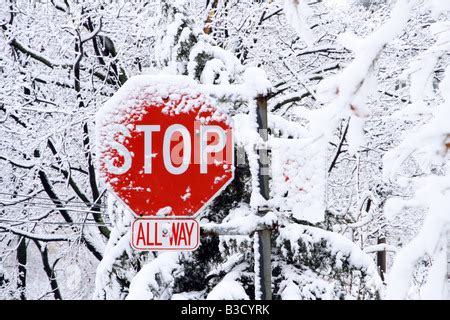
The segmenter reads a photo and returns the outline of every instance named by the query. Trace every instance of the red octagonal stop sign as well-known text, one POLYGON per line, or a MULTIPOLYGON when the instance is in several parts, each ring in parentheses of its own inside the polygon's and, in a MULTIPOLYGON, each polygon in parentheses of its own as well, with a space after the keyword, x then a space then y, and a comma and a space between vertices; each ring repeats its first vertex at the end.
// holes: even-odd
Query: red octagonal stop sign
POLYGON ((122 88, 98 111, 96 121, 98 164, 101 175, 111 191, 137 216, 193 216, 230 183, 233 178, 234 168, 233 144, 231 118, 212 105, 208 98, 200 92, 198 84, 186 77, 178 76, 137 76, 128 80, 122 88))

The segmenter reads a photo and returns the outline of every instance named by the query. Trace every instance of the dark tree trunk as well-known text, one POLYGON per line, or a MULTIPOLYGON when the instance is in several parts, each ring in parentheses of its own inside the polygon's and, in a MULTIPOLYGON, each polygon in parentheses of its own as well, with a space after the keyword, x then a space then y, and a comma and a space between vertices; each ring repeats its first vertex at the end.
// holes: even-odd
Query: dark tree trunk
POLYGON ((42 261, 43 263, 44 270, 49 280, 49 281, 55 300, 62 300, 62 298, 58 285, 55 272, 54 271, 54 267, 51 266, 49 260, 48 254, 48 250, 46 245, 42 246, 41 245, 38 241, 34 241, 36 245, 40 252, 42 261))
POLYGON ((22 300, 26 300, 26 276, 27 270, 26 266, 27 262, 27 247, 26 240, 23 236, 20 240, 16 255, 18 264, 18 271, 19 275, 17 285, 18 289, 20 293, 20 299, 22 300))
MULTIPOLYGON (((382 250, 377 252, 377 264, 380 276, 383 281, 385 280, 385 276, 387 267, 386 250, 382 250)), ((380 236, 378 239, 378 244, 386 244, 386 239, 384 236, 380 236)))

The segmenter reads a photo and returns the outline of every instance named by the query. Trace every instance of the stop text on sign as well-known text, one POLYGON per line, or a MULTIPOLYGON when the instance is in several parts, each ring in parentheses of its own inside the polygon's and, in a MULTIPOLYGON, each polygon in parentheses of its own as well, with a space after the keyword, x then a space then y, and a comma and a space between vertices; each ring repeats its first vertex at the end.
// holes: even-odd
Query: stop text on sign
POLYGON ((159 218, 147 218, 143 219, 136 219, 132 226, 132 244, 135 249, 142 250, 158 251, 161 250, 195 250, 199 244, 199 225, 197 220, 189 218, 179 218, 175 219, 159 218))
MULTIPOLYGON (((173 124, 166 128, 165 132, 161 132, 161 125, 149 124, 144 124, 135 126, 136 134, 143 133, 143 157, 139 163, 143 162, 143 174, 153 174, 153 159, 162 155, 165 170, 172 175, 179 175, 185 173, 191 163, 195 164, 199 164, 199 170, 200 174, 207 174, 209 165, 227 165, 225 160, 233 157, 233 148, 224 148, 231 143, 232 136, 230 129, 225 130, 221 127, 217 125, 202 125, 198 120, 194 124, 194 130, 195 134, 192 140, 190 131, 182 124, 173 124), (158 150, 154 146, 153 142, 156 138, 162 139, 162 150, 158 150)), ((116 175, 121 175, 127 173, 133 165, 133 153, 123 144, 117 141, 118 140, 129 142, 128 138, 132 137, 132 133, 128 127, 124 125, 117 125, 116 132, 112 132, 109 140, 109 144, 111 148, 116 150, 118 156, 113 158, 109 157, 105 159, 106 167, 109 172, 116 175)))

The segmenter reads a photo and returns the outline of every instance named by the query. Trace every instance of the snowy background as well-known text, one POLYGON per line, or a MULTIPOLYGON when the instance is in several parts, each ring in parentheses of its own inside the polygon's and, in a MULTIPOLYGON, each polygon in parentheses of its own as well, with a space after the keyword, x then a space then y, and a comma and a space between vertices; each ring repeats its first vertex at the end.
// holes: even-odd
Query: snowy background
POLYGON ((447 248, 450 219, 450 177, 448 171, 450 140, 450 0, 144 0, 126 1, 0 0, 0 299, 255 299, 254 233, 263 226, 272 229, 272 287, 274 299, 444 299, 448 297, 447 268, 447 248), (109 193, 98 175, 95 120, 97 112, 129 78, 138 75, 183 75, 194 80, 213 101, 233 118, 237 161, 234 182, 199 215, 203 233, 200 248, 192 253, 135 251, 130 244, 133 216, 109 193), (261 199, 258 178, 258 152, 262 145, 270 150, 270 200, 261 199), (269 141, 263 144, 257 131, 255 96, 267 96, 269 112, 269 141), (271 211, 263 220, 256 215, 259 206, 267 206, 271 211))

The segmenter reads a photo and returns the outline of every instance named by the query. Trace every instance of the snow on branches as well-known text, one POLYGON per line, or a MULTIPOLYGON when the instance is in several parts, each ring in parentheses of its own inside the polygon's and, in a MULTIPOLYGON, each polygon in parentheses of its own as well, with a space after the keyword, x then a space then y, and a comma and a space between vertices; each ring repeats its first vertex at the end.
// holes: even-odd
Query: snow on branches
MULTIPOLYGON (((398 253, 390 275, 389 289, 387 293, 389 298, 407 298, 410 284, 417 262, 423 257, 428 255, 433 259, 435 267, 431 270, 429 275, 432 297, 445 298, 448 290, 444 287, 446 274, 445 268, 446 262, 444 258, 447 244, 447 234, 450 223, 450 177, 447 171, 448 166, 450 127, 448 119, 450 118, 450 69, 448 66, 445 71, 445 77, 439 85, 440 93, 443 99, 443 103, 428 109, 425 114, 428 119, 425 123, 420 125, 407 135, 400 145, 385 155, 385 178, 395 180, 402 164, 411 156, 416 158, 424 172, 431 174, 428 176, 409 179, 399 177, 399 182, 403 184, 410 184, 414 191, 414 196, 409 199, 392 198, 387 201, 385 208, 385 213, 389 218, 393 218, 402 210, 407 208, 422 207, 427 209, 427 214, 421 230, 412 241, 408 244, 398 253), (433 173, 433 167, 444 165, 442 174, 433 173)), ((436 44, 413 63, 415 69, 422 77, 412 77, 412 84, 423 83, 423 75, 427 73, 426 80, 433 73, 438 59, 445 51, 447 45, 450 28, 447 24, 437 23, 432 31, 440 30, 436 44), (443 38, 446 39, 442 48, 443 38)), ((425 108, 423 98, 417 98, 416 102, 422 104, 425 108)))
MULTIPOLYGON (((0 297, 128 299, 254 299, 254 232, 269 227, 273 236, 273 293, 275 299, 365 299, 423 297, 444 298, 445 239, 449 224, 449 195, 448 160, 450 144, 449 110, 450 74, 448 54, 450 34, 448 1, 426 0, 372 1, 370 6, 359 6, 356 1, 342 1, 340 7, 325 1, 293 0, 260 1, 246 0, 208 1, 167 0, 114 2, 52 1, 45 3, 17 0, 0 7, 0 297), (130 246, 131 215, 107 192, 97 173, 94 125, 96 111, 130 78, 144 86, 147 76, 159 80, 181 75, 233 118, 237 164, 234 182, 200 214, 201 244, 197 251, 180 254, 136 253, 130 246), (262 147, 270 152, 270 201, 259 195, 258 150, 262 147), (263 142, 257 130, 257 98, 268 101, 268 142, 263 142), (386 295, 374 262, 377 255, 384 255, 389 276, 386 295), (71 266, 77 266, 83 275, 81 288, 73 290, 66 284, 71 266), (45 272, 33 286, 25 284, 24 268, 30 278, 45 272), (22 263, 26 254, 41 261, 37 266, 22 263), (261 205, 270 211, 264 219, 255 214, 261 205), (426 211, 422 230, 418 231, 422 213, 426 211)), ((99 120, 110 121, 106 112, 99 120)))

